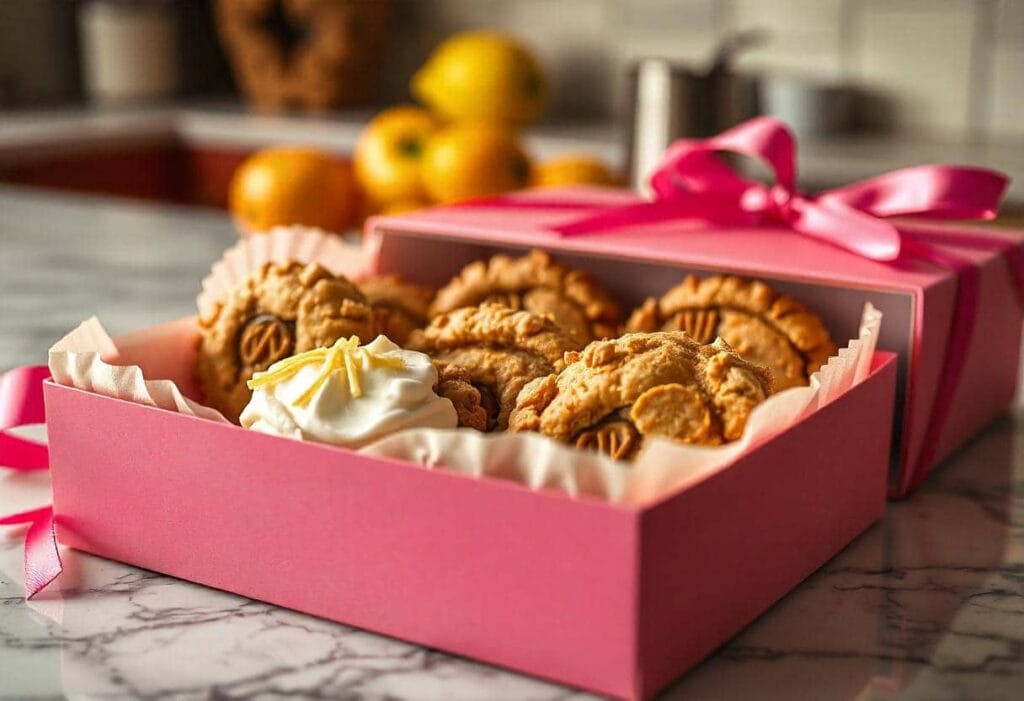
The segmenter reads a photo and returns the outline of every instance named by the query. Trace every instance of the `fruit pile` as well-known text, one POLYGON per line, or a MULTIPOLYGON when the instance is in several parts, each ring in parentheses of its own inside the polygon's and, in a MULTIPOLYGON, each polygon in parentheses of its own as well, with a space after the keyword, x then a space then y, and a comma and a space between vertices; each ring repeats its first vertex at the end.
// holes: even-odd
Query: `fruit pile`
POLYGON ((519 140, 519 129, 537 117, 545 106, 548 84, 540 65, 525 47, 507 36, 487 31, 475 31, 454 35, 439 46, 412 79, 411 91, 423 106, 402 105, 386 109, 371 120, 357 143, 352 172, 334 158, 307 149, 272 149, 253 156, 236 173, 230 197, 232 211, 243 231, 263 231, 273 225, 299 223, 341 232, 361 214, 398 213, 437 203, 445 203, 498 194, 527 187, 582 183, 614 184, 616 179, 604 164, 587 156, 569 156, 534 165, 519 140))
POLYGON ((534 166, 518 138, 518 129, 536 118, 544 107, 547 89, 544 72, 529 51, 512 39, 494 32, 476 31, 456 35, 439 46, 412 79, 412 93, 425 107, 401 106, 386 110, 373 119, 360 139, 355 156, 355 175, 368 197, 371 211, 391 213, 417 208, 430 203, 445 203, 486 196, 534 185, 566 184, 576 182, 614 183, 614 178, 603 164, 585 157, 570 157, 534 166))

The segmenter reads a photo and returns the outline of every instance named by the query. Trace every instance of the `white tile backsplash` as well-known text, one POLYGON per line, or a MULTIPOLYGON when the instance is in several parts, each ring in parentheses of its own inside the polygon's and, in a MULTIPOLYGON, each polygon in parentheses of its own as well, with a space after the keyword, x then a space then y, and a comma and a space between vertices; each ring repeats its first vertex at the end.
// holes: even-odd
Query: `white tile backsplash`
POLYGON ((803 75, 819 80, 851 82, 871 94, 872 114, 887 113, 898 128, 967 138, 990 131, 1024 135, 1024 68, 1019 61, 1024 48, 1024 0, 431 0, 399 0, 402 37, 409 35, 395 57, 410 72, 415 67, 411 58, 453 31, 475 27, 501 27, 533 46, 552 74, 555 111, 573 114, 621 114, 625 108, 626 69, 639 57, 660 56, 695 65, 707 64, 721 38, 735 31, 759 27, 767 31, 767 43, 744 52, 737 63, 742 70, 803 75))
POLYGON ((1024 0, 995 0, 996 36, 1001 47, 1009 45, 1024 50, 1024 0))
POLYGON ((899 125, 921 130, 959 134, 968 134, 972 75, 972 45, 976 38, 978 5, 972 0, 862 0, 856 18, 859 43, 852 49, 857 53, 853 63, 856 77, 862 85, 883 95, 891 104, 893 118, 899 125))
POLYGON ((609 111, 612 98, 612 87, 606 77, 610 69, 611 57, 607 51, 604 39, 609 23, 609 4, 597 0, 519 0, 502 4, 503 26, 530 27, 530 32, 523 34, 523 38, 536 52, 545 65, 559 67, 551 76, 552 109, 561 112, 589 113, 609 111))
POLYGON ((838 37, 840 29, 840 22, 844 0, 731 0, 733 21, 739 28, 752 27, 761 27, 783 34, 826 34, 838 37))
POLYGON ((993 71, 989 132, 993 137, 1024 137, 1024 47, 997 50, 993 62, 993 71))
POLYGON ((760 72, 793 74, 819 80, 833 80, 843 77, 842 42, 841 20, 844 0, 730 0, 730 27, 733 31, 762 30, 765 34, 764 43, 742 53, 737 65, 744 69, 760 72))
POLYGON ((710 60, 723 28, 717 13, 722 4, 713 0, 649 0, 641 2, 635 0, 631 2, 612 2, 608 18, 610 23, 607 44, 620 65, 642 58, 659 57, 697 65, 704 65, 710 60))

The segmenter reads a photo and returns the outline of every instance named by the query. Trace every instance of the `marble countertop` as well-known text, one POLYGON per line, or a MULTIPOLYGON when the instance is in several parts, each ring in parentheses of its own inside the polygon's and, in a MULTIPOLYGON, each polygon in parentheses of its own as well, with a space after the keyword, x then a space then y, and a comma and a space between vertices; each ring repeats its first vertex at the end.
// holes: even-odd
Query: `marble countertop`
MULTIPOLYGON (((942 467, 913 498, 891 505, 881 521, 666 693, 669 699, 1024 699, 1024 403, 1013 410, 942 467)), ((0 529, 0 698, 199 698, 278 697, 409 699, 584 699, 586 694, 463 659, 80 553, 65 553, 66 574, 51 589, 27 604, 23 598, 20 530, 0 529)), ((0 187, 0 368, 45 361, 45 348, 84 318, 96 312, 113 334, 191 313, 199 278, 234 236, 226 216, 215 212, 0 187)), ((46 475, 17 475, 0 467, 0 514, 48 502, 46 475)))

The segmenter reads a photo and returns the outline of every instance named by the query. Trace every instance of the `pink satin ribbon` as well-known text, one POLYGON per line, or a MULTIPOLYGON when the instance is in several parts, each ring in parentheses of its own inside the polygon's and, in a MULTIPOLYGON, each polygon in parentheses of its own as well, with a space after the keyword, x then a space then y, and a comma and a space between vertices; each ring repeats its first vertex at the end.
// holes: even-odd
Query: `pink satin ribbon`
POLYGON ((47 469, 49 464, 47 446, 9 433, 8 429, 20 426, 45 422, 45 413, 41 388, 41 382, 50 376, 47 366, 28 366, 13 369, 0 375, 0 465, 23 471, 47 469))
POLYGON ((63 570, 55 536, 52 506, 46 506, 0 518, 0 525, 11 525, 30 524, 25 538, 24 559, 24 579, 27 599, 31 599, 53 581, 63 570))
MULTIPOLYGON (((30 366, 12 369, 0 375, 0 465, 17 471, 32 471, 48 469, 48 450, 45 445, 7 433, 8 429, 24 425, 45 423, 45 411, 43 399, 42 382, 50 376, 47 366, 30 366)), ((24 573, 26 598, 32 598, 57 577, 63 569, 56 542, 52 506, 46 506, 0 518, 0 525, 28 525, 25 541, 24 560, 24 573)))
MULTIPOLYGON (((565 236, 582 235, 676 219, 702 220, 720 226, 782 226, 872 260, 890 263, 904 257, 929 263, 957 273, 957 296, 942 370, 920 454, 894 493, 903 495, 921 482, 929 471, 961 376, 976 318, 979 289, 978 269, 971 261, 939 249, 927 234, 914 233, 885 220, 889 217, 921 217, 929 219, 993 219, 1009 180, 1000 173, 982 168, 929 165, 906 168, 813 195, 796 191, 795 139, 783 123, 771 117, 758 117, 707 140, 679 140, 671 146, 651 178, 653 201, 605 209, 550 228, 565 236), (774 174, 775 182, 770 186, 741 176, 718 156, 724 151, 760 160, 774 174)), ((1024 255, 1017 245, 962 233, 955 245, 995 246, 1003 250, 1018 292, 1018 300, 1024 309, 1024 255)), ((556 208, 569 208, 567 202, 549 202, 556 208)))
POLYGON ((980 168, 930 165, 907 168, 813 195, 796 191, 795 140, 783 122, 770 117, 759 117, 706 140, 679 140, 670 147, 650 180, 655 198, 650 202, 608 209, 552 228, 567 237, 671 219, 697 219, 728 226, 775 224, 874 260, 891 262, 900 256, 902 236, 887 217, 926 217, 930 219, 992 219, 1009 180, 998 172, 980 168), (743 177, 718 157, 725 151, 761 161, 773 174, 776 182, 771 186, 743 177))

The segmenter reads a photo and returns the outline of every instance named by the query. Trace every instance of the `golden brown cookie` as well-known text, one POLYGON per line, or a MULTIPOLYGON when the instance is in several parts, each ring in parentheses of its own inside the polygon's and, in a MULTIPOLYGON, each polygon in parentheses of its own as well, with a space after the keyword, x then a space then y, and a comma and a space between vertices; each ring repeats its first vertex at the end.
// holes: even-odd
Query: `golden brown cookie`
POLYGON ((763 282, 731 276, 712 276, 702 280, 690 275, 658 300, 649 299, 633 313, 627 323, 628 332, 684 331, 700 343, 708 343, 719 336, 746 360, 766 367, 771 371, 776 391, 807 384, 811 374, 819 369, 837 349, 821 319, 792 298, 775 292, 763 282))
POLYGON ((561 328, 581 345, 594 340, 618 335, 621 320, 619 306, 605 289, 588 273, 570 268, 551 260, 546 252, 534 250, 519 259, 497 254, 487 262, 477 261, 467 266, 447 285, 439 290, 430 310, 431 316, 487 302, 501 303, 513 309, 550 315, 561 328))
MULTIPOLYGON (((485 430, 504 430, 508 424, 508 417, 523 386, 532 379, 558 371, 563 365, 563 357, 566 352, 579 349, 580 345, 564 333, 550 318, 523 311, 516 311, 498 304, 487 304, 477 307, 468 307, 435 317, 426 328, 413 333, 408 344, 409 348, 428 353, 443 373, 450 367, 460 368, 468 382, 480 392, 478 402, 486 414, 485 430)), ((456 399, 448 395, 444 386, 439 385, 438 393, 451 399, 458 406, 456 399)))
POLYGON ((422 328, 427 324, 430 304, 435 294, 434 288, 413 284, 398 275, 382 275, 363 280, 358 286, 374 310, 377 332, 386 336, 396 344, 404 346, 413 330, 422 328))
POLYGON ((476 386, 472 384, 469 374, 463 368, 453 365, 439 367, 438 383, 435 387, 435 393, 450 400, 453 404, 457 413, 459 426, 472 428, 481 431, 488 431, 489 417, 496 414, 493 406, 484 407, 484 403, 487 399, 476 386))
POLYGON ((584 449, 595 449, 619 460, 633 457, 647 436, 661 436, 692 444, 715 445, 740 438, 752 409, 772 393, 770 376, 764 369, 743 360, 721 340, 702 346, 683 332, 629 333, 615 340, 592 342, 581 353, 568 355, 569 364, 561 372, 536 379, 524 386, 508 424, 511 431, 533 430, 584 449))
POLYGON ((373 314, 362 293, 346 278, 333 275, 318 264, 287 263, 266 263, 236 289, 208 315, 198 319, 199 330, 197 372, 208 403, 235 422, 252 395, 246 384, 254 372, 266 370, 273 362, 300 352, 331 345, 340 338, 354 335, 368 343, 374 336, 373 314))

